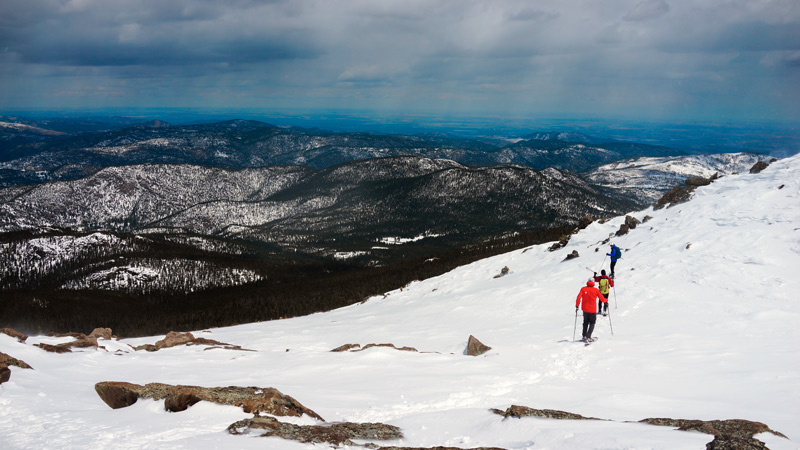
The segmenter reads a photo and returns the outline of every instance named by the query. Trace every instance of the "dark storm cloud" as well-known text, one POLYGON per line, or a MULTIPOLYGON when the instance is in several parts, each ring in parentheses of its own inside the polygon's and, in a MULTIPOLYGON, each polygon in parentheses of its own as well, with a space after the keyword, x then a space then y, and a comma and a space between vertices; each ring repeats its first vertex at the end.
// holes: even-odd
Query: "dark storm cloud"
POLYGON ((721 114, 734 110, 753 115, 765 110, 797 112, 800 99, 797 70, 800 51, 800 2, 793 0, 750 1, 662 0, 496 0, 276 0, 272 1, 128 0, 5 0, 0 3, 0 105, 76 101, 89 97, 119 103, 132 100, 178 106, 197 102, 219 106, 258 106, 263 104, 411 108, 418 104, 433 108, 547 113, 551 111, 604 113, 610 108, 623 108, 634 116, 643 111, 685 111, 688 105, 717 105, 721 114))
POLYGON ((286 20, 287 11, 281 9, 281 2, 194 2, 185 1, 165 2, 140 0, 127 2, 107 1, 38 2, 5 3, 1 11, 5 17, 20 17, 20 24, 4 27, 0 37, 0 47, 16 55, 22 61, 27 63, 87 66, 155 65, 210 63, 248 63, 281 59, 308 58, 320 54, 320 47, 309 39, 310 34, 303 24, 295 25, 286 20))

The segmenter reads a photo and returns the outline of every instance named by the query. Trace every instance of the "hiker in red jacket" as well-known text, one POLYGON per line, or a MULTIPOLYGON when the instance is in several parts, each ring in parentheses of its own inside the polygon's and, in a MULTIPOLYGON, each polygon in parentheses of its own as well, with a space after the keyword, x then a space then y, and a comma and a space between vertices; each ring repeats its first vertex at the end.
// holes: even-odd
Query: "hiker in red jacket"
POLYGON ((608 316, 608 299, 610 291, 610 288, 614 287, 614 281, 606 275, 606 272, 603 268, 599 277, 595 271, 594 275, 594 279, 595 283, 598 283, 598 287, 605 300, 598 302, 598 313, 602 312, 603 316, 608 316))
POLYGON ((576 314, 579 306, 583 309, 584 322, 583 320, 582 339, 583 342, 592 342, 591 336, 596 322, 596 315, 598 308, 596 301, 607 302, 600 291, 594 287, 594 283, 591 279, 587 281, 586 286, 582 287, 576 299, 576 314))

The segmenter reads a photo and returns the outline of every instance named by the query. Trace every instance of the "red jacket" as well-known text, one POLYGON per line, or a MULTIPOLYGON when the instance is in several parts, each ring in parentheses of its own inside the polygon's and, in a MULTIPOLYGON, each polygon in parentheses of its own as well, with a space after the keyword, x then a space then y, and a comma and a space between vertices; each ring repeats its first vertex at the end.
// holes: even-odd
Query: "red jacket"
POLYGON ((597 307, 598 305, 596 300, 600 300, 603 302, 608 302, 598 289, 594 287, 594 283, 592 281, 588 281, 586 286, 581 289, 576 299, 576 308, 582 305, 582 311, 589 313, 597 313, 597 307))

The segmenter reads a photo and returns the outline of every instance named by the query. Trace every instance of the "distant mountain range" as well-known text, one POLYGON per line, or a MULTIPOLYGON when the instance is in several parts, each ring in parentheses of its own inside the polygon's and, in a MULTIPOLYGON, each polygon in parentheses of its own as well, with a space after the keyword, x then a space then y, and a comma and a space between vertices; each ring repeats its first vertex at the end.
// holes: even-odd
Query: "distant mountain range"
POLYGON ((0 127, 0 187, 80 178, 107 167, 148 163, 189 164, 237 169, 281 165, 301 165, 319 169, 350 161, 397 156, 419 156, 438 159, 448 159, 469 166, 517 165, 539 170, 551 167, 580 173, 607 162, 638 156, 673 156, 685 154, 673 148, 634 143, 607 142, 576 133, 534 133, 506 145, 439 135, 424 136, 329 132, 317 129, 278 127, 258 121, 231 120, 217 123, 194 125, 170 125, 165 122, 153 121, 111 131, 65 134, 21 133, 18 128, 0 127))
POLYGON ((583 216, 610 217, 644 207, 690 175, 725 174, 749 169, 761 156, 752 154, 676 156, 679 152, 671 148, 620 142, 597 143, 598 139, 575 133, 534 133, 501 145, 439 135, 416 136, 326 132, 322 130, 278 127, 255 121, 233 120, 208 124, 174 126, 158 120, 99 132, 60 124, 61 131, 48 130, 43 123, 0 126, 3 143, 0 158, 0 226, 0 289, 126 290, 129 294, 180 293, 263 282, 275 270, 263 268, 266 260, 286 270, 299 260, 337 261, 360 267, 382 266, 415 255, 422 258, 521 232, 574 227, 583 216))

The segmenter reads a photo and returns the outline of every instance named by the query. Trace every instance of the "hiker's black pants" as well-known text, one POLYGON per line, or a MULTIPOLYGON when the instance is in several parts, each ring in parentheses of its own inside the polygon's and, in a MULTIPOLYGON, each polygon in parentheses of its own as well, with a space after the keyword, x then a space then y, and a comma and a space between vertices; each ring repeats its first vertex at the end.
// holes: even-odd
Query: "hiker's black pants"
POLYGON ((608 310, 608 294, 602 294, 603 296, 606 300, 606 302, 601 301, 603 300, 598 300, 598 313, 602 313, 604 309, 607 313, 608 310))
POLYGON ((615 272, 614 271, 617 260, 611 260, 610 265, 610 272, 612 279, 613 277, 615 272))
POLYGON ((591 338, 592 333, 594 329, 596 321, 596 313, 583 312, 584 322, 583 320, 582 337, 591 338))

